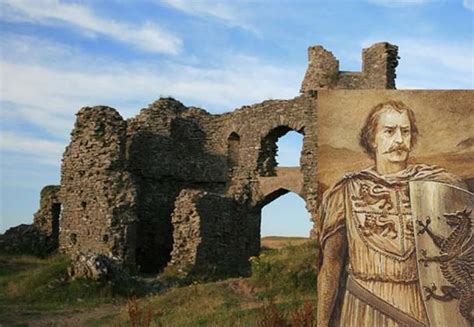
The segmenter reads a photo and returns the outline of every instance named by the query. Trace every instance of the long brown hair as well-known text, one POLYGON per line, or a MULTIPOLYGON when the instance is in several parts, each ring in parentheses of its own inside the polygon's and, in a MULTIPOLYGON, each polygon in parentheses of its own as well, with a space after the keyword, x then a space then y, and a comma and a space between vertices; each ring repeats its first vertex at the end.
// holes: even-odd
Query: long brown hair
POLYGON ((359 144, 370 157, 375 158, 375 152, 372 143, 374 142, 376 130, 380 115, 384 112, 391 109, 395 110, 400 113, 407 112, 410 123, 411 138, 410 145, 412 149, 416 144, 419 132, 416 123, 415 115, 412 109, 411 109, 401 101, 390 100, 382 103, 380 103, 373 107, 367 117, 364 125, 359 134, 359 144))

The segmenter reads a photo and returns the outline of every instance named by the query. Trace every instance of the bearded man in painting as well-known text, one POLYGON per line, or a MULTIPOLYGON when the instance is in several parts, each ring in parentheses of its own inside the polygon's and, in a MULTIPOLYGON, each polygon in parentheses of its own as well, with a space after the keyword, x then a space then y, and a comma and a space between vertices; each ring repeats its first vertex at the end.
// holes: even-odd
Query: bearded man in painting
POLYGON ((409 188, 409 181, 436 181, 462 186, 460 179, 440 168, 422 164, 408 165, 409 154, 417 142, 418 130, 413 111, 400 101, 388 101, 377 105, 371 111, 360 133, 359 143, 374 161, 374 166, 356 173, 348 173, 325 194, 320 209, 319 236, 320 264, 318 278, 318 326, 427 326, 428 321, 418 280, 417 263, 414 235, 414 225, 412 221, 409 188))

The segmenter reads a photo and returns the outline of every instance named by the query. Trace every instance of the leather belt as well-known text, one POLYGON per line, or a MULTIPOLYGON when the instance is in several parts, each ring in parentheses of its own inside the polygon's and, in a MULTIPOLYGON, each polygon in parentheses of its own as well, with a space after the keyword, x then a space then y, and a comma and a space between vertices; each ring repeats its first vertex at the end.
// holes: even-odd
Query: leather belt
POLYGON ((418 320, 409 315, 381 298, 375 295, 361 285, 350 275, 349 275, 347 279, 347 289, 350 293, 363 302, 372 307, 393 320, 402 326, 425 327, 427 326, 418 320))

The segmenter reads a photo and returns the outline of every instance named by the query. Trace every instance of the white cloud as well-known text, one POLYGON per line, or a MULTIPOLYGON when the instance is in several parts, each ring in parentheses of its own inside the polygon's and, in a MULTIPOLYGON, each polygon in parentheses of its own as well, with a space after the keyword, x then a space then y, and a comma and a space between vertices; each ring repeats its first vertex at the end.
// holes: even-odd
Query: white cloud
MULTIPOLYGON (((138 114, 139 109, 161 96, 172 96, 188 105, 202 106, 215 113, 272 98, 290 98, 298 95, 298 89, 305 67, 283 67, 270 64, 249 56, 220 53, 219 64, 214 63, 216 68, 200 67, 195 65, 160 62, 153 64, 138 62, 121 63, 107 58, 99 58, 91 54, 47 40, 4 33, 0 39, 0 121, 3 132, 0 136, 0 166, 2 185, 9 190, 28 187, 57 183, 59 168, 62 155, 75 119, 74 113, 82 106, 105 104, 116 108, 125 118, 138 114), (39 164, 46 165, 41 168, 48 172, 47 176, 24 175, 23 169, 29 173, 39 171, 39 164), (56 137, 52 141, 47 134, 52 134, 56 137), (33 137, 31 130, 40 137, 33 137)), ((12 219, 7 226, 20 222, 12 219)), ((0 202, 7 201, 0 196, 0 202)))
MULTIPOLYGON (((218 113, 271 98, 291 98, 298 95, 298 89, 305 70, 304 64, 299 67, 283 67, 271 65, 253 57, 242 55, 222 55, 218 68, 201 67, 167 62, 154 65, 139 63, 122 63, 107 61, 85 55, 77 56, 76 51, 48 41, 24 37, 18 45, 15 37, 5 37, 0 42, 1 48, 10 50, 9 56, 0 59, 0 92, 3 120, 27 121, 56 136, 66 140, 74 122, 74 114, 80 107, 102 104, 114 107, 126 118, 136 115, 140 109, 161 96, 172 96, 188 105, 200 106, 214 113, 218 113), (32 57, 27 55, 34 49, 32 57)), ((437 42, 408 39, 399 39, 392 42, 400 46, 401 63, 398 69, 397 88, 474 88, 474 67, 471 44, 445 44, 437 42)), ((363 43, 365 47, 376 42, 371 40, 363 43)))
MULTIPOLYGON (((443 42, 439 41, 392 37, 390 42, 399 46, 399 56, 401 57, 397 71, 397 88, 414 89, 470 89, 474 88, 474 56, 472 58, 473 46, 471 42, 443 42)), ((362 43, 363 47, 367 47, 385 37, 367 40, 362 43)))
POLYGON ((34 108, 39 106, 52 113, 59 113, 72 110, 84 105, 131 100, 140 98, 152 100, 160 95, 167 95, 194 100, 198 102, 205 102, 217 107, 230 109, 234 106, 241 105, 263 100, 268 97, 275 98, 296 96, 300 76, 290 69, 275 67, 257 62, 253 63, 243 58, 235 57, 225 68, 213 69, 174 64, 169 64, 167 68, 151 67, 139 68, 125 65, 121 66, 112 64, 105 70, 96 67, 78 71, 74 69, 63 70, 37 64, 21 64, 1 61, 2 74, 5 81, 1 87, 2 100, 28 107, 34 108))
POLYGON ((88 8, 82 5, 69 3, 70 4, 61 3, 56 0, 8 0, 3 3, 0 13, 3 19, 7 19, 19 21, 26 21, 44 24, 51 24, 56 22, 60 22, 68 24, 78 28, 88 33, 102 35, 124 43, 130 44, 138 48, 146 51, 169 54, 178 54, 182 46, 182 40, 178 37, 154 24, 150 22, 146 22, 140 26, 135 26, 100 17, 96 15, 88 8))
POLYGON ((240 55, 221 55, 222 65, 219 69, 171 63, 152 65, 141 63, 119 63, 107 60, 85 55, 77 56, 74 49, 67 48, 61 49, 60 45, 47 41, 29 38, 22 38, 20 45, 15 43, 16 37, 10 36, 0 41, 0 46, 5 49, 9 49, 9 55, 0 59, 0 95, 2 102, 8 104, 2 111, 2 115, 32 123, 57 136, 65 137, 73 126, 74 114, 80 107, 102 104, 114 107, 126 118, 137 114, 140 108, 162 96, 172 96, 188 105, 202 106, 212 112, 223 112, 243 105, 262 101, 269 98, 290 98, 298 95, 298 88, 304 72, 304 65, 299 70, 292 67, 277 67, 248 56, 240 55), (34 55, 30 57, 29 53, 34 47, 34 55))
POLYGON ((0 40, 0 49, 4 49, 0 52, 0 56, 4 58, 8 58, 22 62, 28 61, 31 62, 41 60, 46 61, 52 58, 61 58, 75 56, 80 56, 79 50, 69 46, 49 40, 35 38, 27 35, 2 33, 0 40))
POLYGON ((474 0, 463 0, 463 6, 467 9, 473 11, 474 11, 474 0))
POLYGON ((258 34, 258 33, 254 26, 250 25, 241 14, 241 10, 233 6, 228 3, 211 1, 197 1, 175 0, 162 0, 162 2, 173 8, 190 15, 201 17, 211 17, 222 21, 232 26, 237 26, 255 33, 258 34))
POLYGON ((0 131, 0 150, 3 151, 28 154, 38 160, 42 163, 55 166, 59 166, 61 157, 66 145, 64 142, 60 142, 42 139, 37 138, 17 133, 18 132, 0 131))

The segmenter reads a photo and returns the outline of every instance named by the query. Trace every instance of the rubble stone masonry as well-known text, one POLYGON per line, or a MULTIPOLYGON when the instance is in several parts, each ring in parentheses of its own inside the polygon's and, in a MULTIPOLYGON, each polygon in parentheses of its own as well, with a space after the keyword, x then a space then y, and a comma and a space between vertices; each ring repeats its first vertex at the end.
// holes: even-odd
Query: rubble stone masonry
POLYGON ((75 258, 93 255, 112 260, 120 265, 144 272, 159 272, 168 265, 194 270, 221 270, 236 274, 245 273, 250 256, 258 255, 260 250, 260 224, 262 207, 284 193, 291 191, 283 182, 279 185, 276 157, 278 139, 290 131, 296 131, 304 136, 299 171, 292 170, 292 176, 301 179, 299 196, 303 197, 314 220, 318 203, 318 186, 316 180, 317 158, 317 91, 321 89, 334 89, 395 88, 395 69, 397 65, 397 47, 386 43, 379 43, 363 51, 363 66, 361 72, 339 72, 339 63, 332 53, 319 46, 309 47, 309 64, 301 89, 302 94, 290 100, 270 100, 220 115, 211 115, 202 109, 186 106, 171 98, 161 98, 130 119, 124 120, 114 108, 100 106, 83 108, 78 112, 70 143, 65 151, 61 171, 61 186, 42 191, 41 208, 35 216, 35 224, 50 234, 58 233, 59 249, 75 258), (272 178, 271 183, 265 183, 265 178, 272 178))
POLYGON ((59 249, 74 256, 78 253, 86 254, 91 253, 104 255, 125 265, 135 265, 135 252, 137 215, 135 210, 136 202, 136 189, 126 168, 126 134, 127 124, 115 110, 109 107, 99 106, 82 108, 77 114, 75 126, 71 134, 71 141, 64 153, 61 174, 61 187, 60 196, 63 206, 60 222, 59 249))
POLYGON ((239 212, 239 204, 231 198, 213 193, 196 190, 183 190, 177 198, 174 211, 172 215, 173 233, 174 244, 169 265, 187 271, 221 274, 244 274, 249 271, 248 251, 249 243, 245 233, 246 227, 246 217, 239 212))

